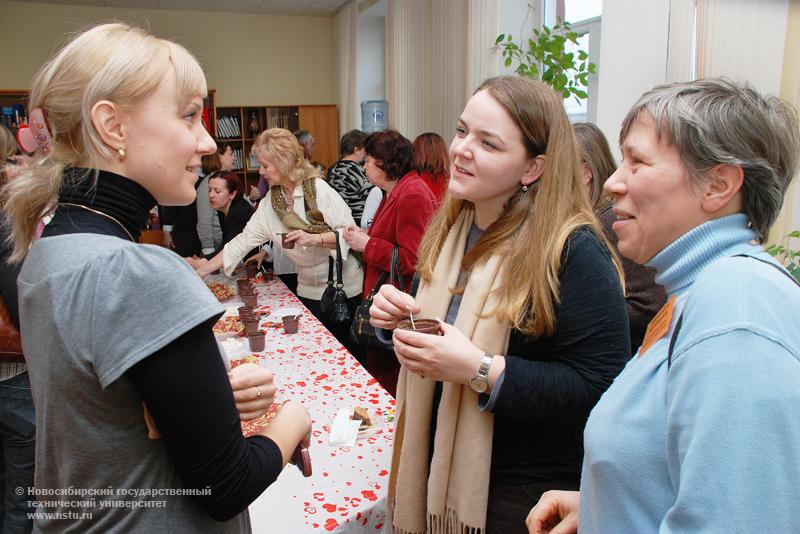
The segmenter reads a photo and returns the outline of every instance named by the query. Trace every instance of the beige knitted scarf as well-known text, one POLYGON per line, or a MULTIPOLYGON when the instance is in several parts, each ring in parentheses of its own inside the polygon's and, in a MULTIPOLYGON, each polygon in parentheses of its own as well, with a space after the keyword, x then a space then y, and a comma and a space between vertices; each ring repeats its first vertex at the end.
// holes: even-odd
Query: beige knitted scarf
MULTIPOLYGON (((429 464, 432 406, 435 382, 410 373, 403 366, 400 372, 397 393, 397 419, 389 491, 389 513, 394 532, 399 534, 432 533, 465 533, 478 534, 484 532, 487 509, 493 430, 493 414, 479 411, 477 394, 465 385, 445 382, 437 414, 437 424, 432 460, 429 464)), ((470 338, 475 345, 491 354, 506 354, 511 327, 488 314, 497 307, 496 291, 502 283, 499 257, 493 255, 488 261, 477 264, 470 274, 454 326, 470 338)), ((473 211, 465 210, 459 216, 450 230, 437 261, 431 283, 421 282, 416 298, 424 317, 445 317, 452 295, 449 289, 456 287, 467 238, 473 219, 473 211)))

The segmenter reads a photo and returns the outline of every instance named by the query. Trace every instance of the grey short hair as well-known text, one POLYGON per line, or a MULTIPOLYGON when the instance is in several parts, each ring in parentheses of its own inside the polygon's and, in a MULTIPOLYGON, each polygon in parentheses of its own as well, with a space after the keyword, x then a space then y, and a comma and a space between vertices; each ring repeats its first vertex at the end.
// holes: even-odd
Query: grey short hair
POLYGON ((642 112, 649 114, 655 123, 659 138, 663 138, 678 151, 693 180, 702 182, 710 169, 719 164, 740 166, 744 170, 743 207, 760 242, 764 241, 782 206, 785 193, 797 169, 800 140, 797 112, 791 105, 774 96, 762 96, 748 85, 721 78, 712 78, 683 83, 660 85, 645 93, 633 106, 623 121, 620 136, 620 145, 642 112))
POLYGON ((305 145, 310 141, 313 136, 308 130, 298 130, 293 132, 298 141, 301 145, 305 145))

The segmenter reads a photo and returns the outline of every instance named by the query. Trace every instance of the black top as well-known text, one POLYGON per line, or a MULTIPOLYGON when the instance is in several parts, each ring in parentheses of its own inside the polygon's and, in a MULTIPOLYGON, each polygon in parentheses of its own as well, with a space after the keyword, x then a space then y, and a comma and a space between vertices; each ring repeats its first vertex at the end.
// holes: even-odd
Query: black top
MULTIPOLYGON (((639 348, 644 338, 647 326, 652 319, 667 300, 665 290, 662 286, 655 283, 656 270, 637 263, 620 255, 621 262, 625 275, 627 293, 626 298, 626 305, 629 322, 631 345, 631 352, 635 353, 639 348)), ((613 246, 618 247, 618 238, 612 228, 613 223, 617 216, 613 213, 611 204, 607 204, 597 212, 597 216, 607 238, 613 246)))
MULTIPOLYGON (((191 497, 213 518, 222 521, 238 515, 276 479, 282 468, 282 456, 279 448, 273 441, 263 436, 243 437, 230 383, 212 329, 216 317, 200 324, 133 366, 127 373, 149 409, 179 475, 187 488, 212 489, 208 495, 198 495, 191 497), (196 429, 204 428, 200 421, 216 420, 220 432, 198 436, 196 429)), ((149 210, 155 205, 155 200, 139 185, 124 177, 101 170, 95 189, 68 184, 66 193, 62 190, 59 200, 87 206, 112 216, 119 221, 136 237, 144 227, 149 210)), ((83 209, 60 205, 42 237, 73 233, 96 233, 130 239, 120 226, 106 217, 83 209)))
POLYGON ((22 262, 14 263, 7 263, 8 259, 13 251, 13 245, 6 240, 10 232, 10 228, 4 212, 0 211, 0 293, 5 303, 12 321, 17 328, 19 328, 19 315, 17 285, 17 279, 22 266, 22 262))
POLYGON ((583 454, 582 433, 590 411, 630 358, 628 322, 622 288, 607 250, 590 230, 584 228, 576 231, 568 240, 560 273, 560 303, 555 303, 556 333, 549 337, 529 337, 515 330, 511 333, 503 382, 493 408, 495 417, 491 475, 493 484, 514 484, 556 478, 579 478, 583 454))
MULTIPOLYGON (((231 203, 226 217, 223 212, 218 210, 217 212, 223 237, 222 242, 219 248, 205 257, 210 260, 221 251, 227 243, 242 232, 253 214, 254 210, 250 204, 242 197, 236 197, 231 203)), ((246 258, 258 251, 255 249, 247 253, 246 258)))
MULTIPOLYGON (((171 225, 172 229, 171 234, 175 252, 184 257, 191 257, 195 255, 200 255, 202 249, 197 230, 198 215, 197 214, 197 205, 196 200, 187 206, 159 206, 159 214, 162 225, 171 225)), ((204 177, 199 177, 195 185, 196 190, 204 177)), ((204 191, 197 194, 208 194, 204 191)))

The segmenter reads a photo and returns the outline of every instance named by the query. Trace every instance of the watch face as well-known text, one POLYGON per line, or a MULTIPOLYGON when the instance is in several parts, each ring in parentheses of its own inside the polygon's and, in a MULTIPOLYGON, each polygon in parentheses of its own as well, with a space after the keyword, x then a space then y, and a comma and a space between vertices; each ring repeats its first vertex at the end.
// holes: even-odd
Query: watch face
POLYGON ((484 393, 488 388, 488 383, 483 379, 477 377, 470 380, 469 384, 471 389, 478 393, 484 393))

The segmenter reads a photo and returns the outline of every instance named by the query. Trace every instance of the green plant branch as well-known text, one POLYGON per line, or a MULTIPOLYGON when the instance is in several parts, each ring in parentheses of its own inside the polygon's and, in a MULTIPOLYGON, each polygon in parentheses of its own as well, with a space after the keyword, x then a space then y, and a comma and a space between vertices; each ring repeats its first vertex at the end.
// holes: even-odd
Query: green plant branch
POLYGON ((775 257, 781 262, 798 282, 800 282, 800 250, 791 249, 790 239, 800 239, 800 231, 793 231, 783 238, 780 244, 774 244, 767 247, 766 252, 775 257))
MULTIPOLYGON (((596 72, 596 65, 588 61, 588 53, 581 49, 576 52, 567 52, 568 42, 578 46, 579 35, 573 31, 569 23, 558 18, 556 24, 551 28, 545 25, 540 29, 534 29, 531 37, 527 39, 524 47, 516 43, 512 35, 503 33, 497 37, 494 48, 500 50, 506 67, 510 67, 516 63, 515 72, 520 75, 542 80, 566 98, 573 97, 578 101, 588 98, 588 76, 596 72)), ((529 4, 529 12, 534 10, 529 4)))

